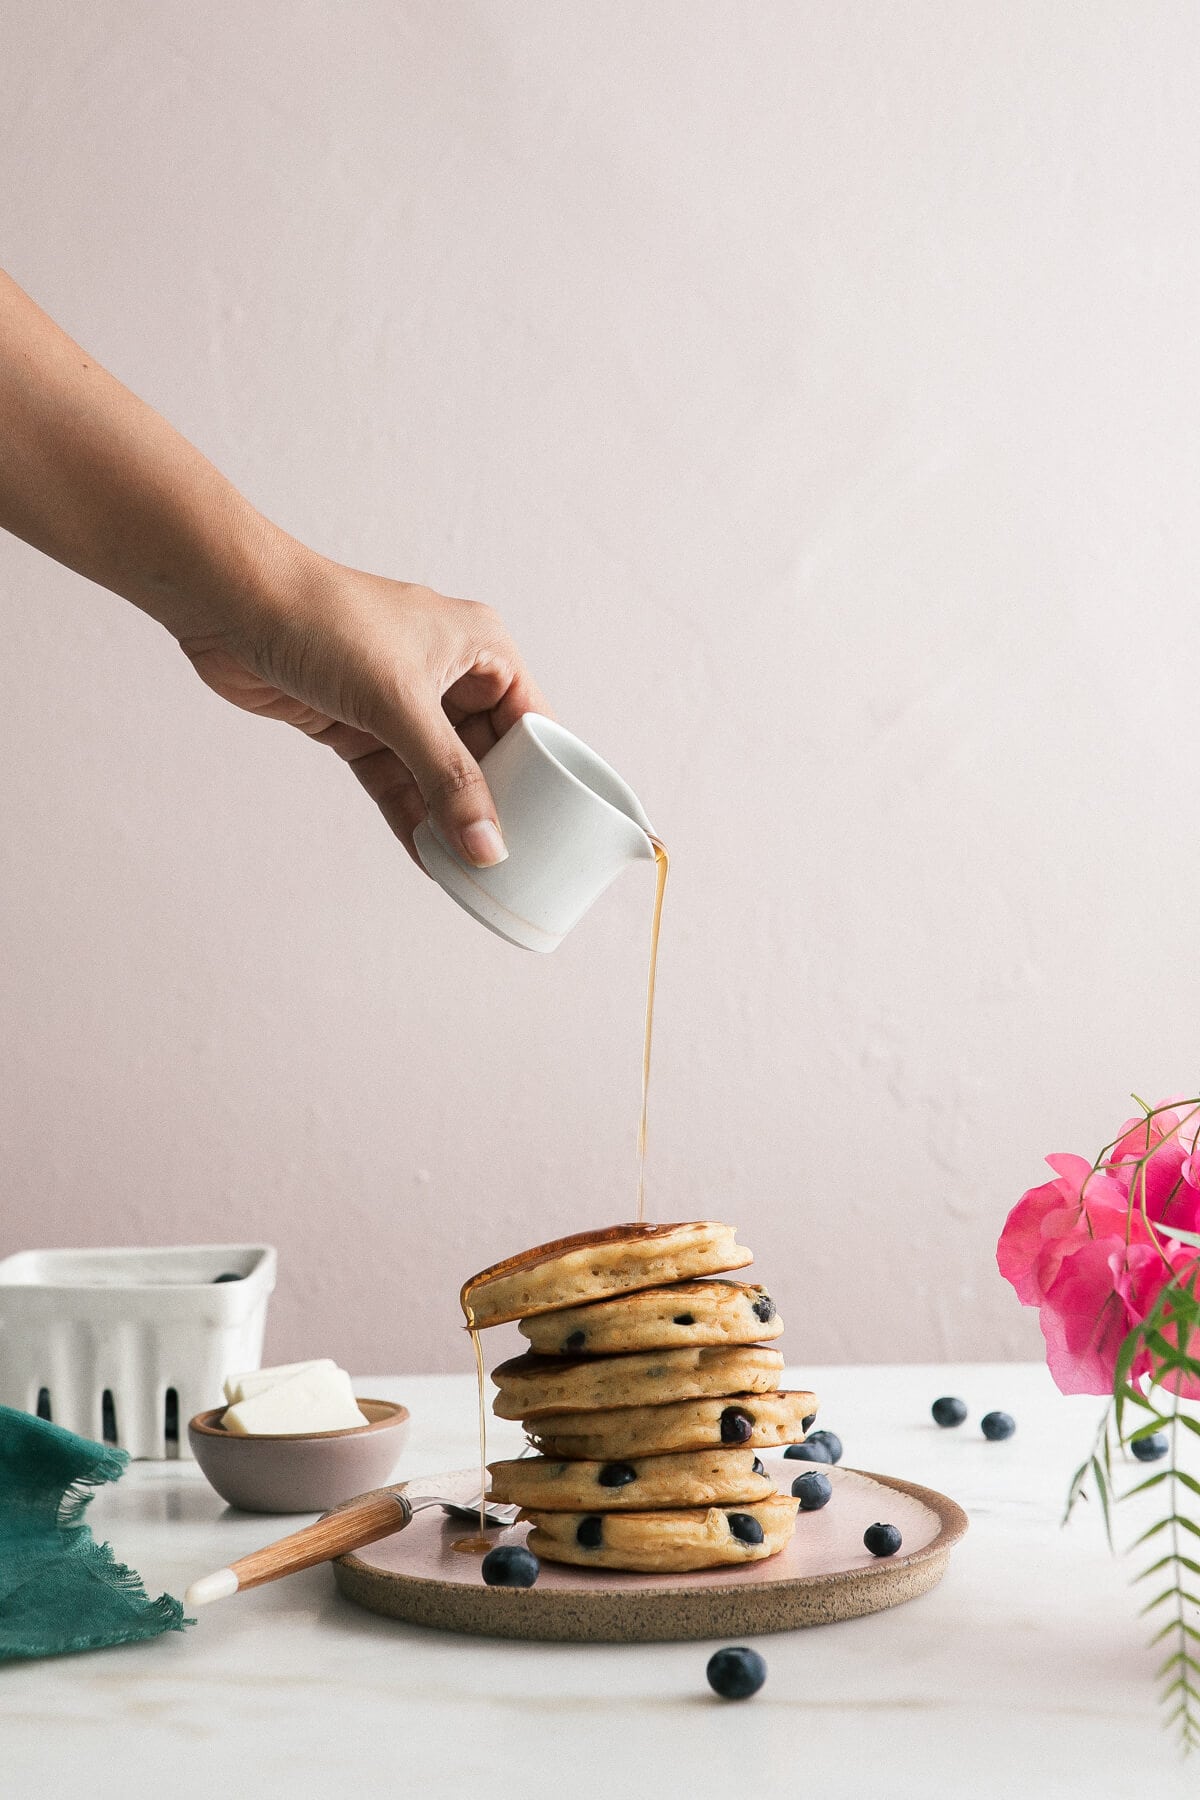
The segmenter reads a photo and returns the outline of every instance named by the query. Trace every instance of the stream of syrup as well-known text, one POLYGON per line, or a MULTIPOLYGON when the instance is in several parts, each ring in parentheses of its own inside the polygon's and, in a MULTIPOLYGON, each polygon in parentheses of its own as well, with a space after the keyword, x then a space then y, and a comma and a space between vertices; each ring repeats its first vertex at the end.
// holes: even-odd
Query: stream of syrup
MULTIPOLYGON (((638 1134, 637 1224, 645 1224, 645 1166, 656 975, 662 911, 669 869, 669 855, 665 844, 651 835, 656 867, 656 883, 652 918, 643 1043, 641 1101, 638 1134)), ((485 1370, 480 1333, 476 1327, 469 1286, 463 1290, 462 1303, 476 1363, 479 1426, 480 1466, 479 1535, 453 1540, 451 1548, 462 1553, 486 1554, 493 1541, 487 1536, 486 1505, 487 1472, 485 1370)))
POLYGON ((656 974, 662 911, 669 868, 669 856, 665 844, 651 835, 656 865, 656 887, 652 919, 643 1044, 641 1105, 637 1144, 638 1150, 637 1221, 640 1225, 645 1220, 645 1165, 656 974))

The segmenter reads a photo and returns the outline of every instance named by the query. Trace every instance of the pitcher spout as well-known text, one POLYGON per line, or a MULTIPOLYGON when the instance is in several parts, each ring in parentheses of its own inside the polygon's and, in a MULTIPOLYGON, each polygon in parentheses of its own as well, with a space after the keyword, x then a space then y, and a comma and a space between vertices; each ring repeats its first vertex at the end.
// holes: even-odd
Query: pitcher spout
POLYGON ((467 865, 427 818, 413 835, 423 865, 464 910, 511 943, 540 952, 554 949, 592 903, 631 862, 656 860, 656 840, 648 817, 633 791, 609 765, 563 727, 539 714, 527 713, 487 752, 480 765, 490 788, 509 856, 487 870, 467 865))

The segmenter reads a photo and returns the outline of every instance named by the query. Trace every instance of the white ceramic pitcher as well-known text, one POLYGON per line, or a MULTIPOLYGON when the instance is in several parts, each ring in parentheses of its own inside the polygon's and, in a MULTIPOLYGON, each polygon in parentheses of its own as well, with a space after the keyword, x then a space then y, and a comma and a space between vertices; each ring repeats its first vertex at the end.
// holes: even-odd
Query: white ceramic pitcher
POLYGON ((551 951, 628 863, 655 859, 651 825, 637 798, 613 769, 570 732, 544 716, 527 712, 481 760, 508 852, 507 860, 484 870, 463 861, 428 819, 415 829, 415 846, 426 870, 462 908, 510 943, 539 952, 551 951))

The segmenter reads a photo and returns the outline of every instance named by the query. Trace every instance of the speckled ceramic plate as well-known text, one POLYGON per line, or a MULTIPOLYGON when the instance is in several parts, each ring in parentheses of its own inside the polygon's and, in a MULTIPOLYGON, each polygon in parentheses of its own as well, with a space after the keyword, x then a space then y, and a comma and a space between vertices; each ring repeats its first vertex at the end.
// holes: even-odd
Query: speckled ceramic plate
MULTIPOLYGON (((941 1580, 952 1548, 967 1530, 967 1516, 955 1502, 932 1490, 888 1476, 822 1465, 835 1490, 825 1509, 799 1515, 794 1536, 785 1551, 760 1563, 683 1574, 653 1575, 587 1570, 544 1562, 536 1585, 527 1591, 484 1586, 478 1555, 455 1551, 451 1546, 471 1533, 437 1508, 418 1513, 409 1528, 334 1562, 337 1585, 345 1596, 374 1612, 435 1628, 496 1637, 583 1642, 637 1642, 745 1636, 823 1624, 880 1611, 924 1594, 941 1580), (902 1550, 893 1558, 875 1559, 863 1547, 863 1532, 876 1520, 895 1524, 903 1534, 902 1550)), ((427 1493, 467 1502, 479 1490, 477 1469, 405 1483, 414 1500, 427 1493)), ((787 1492, 795 1475, 814 1465, 764 1456, 779 1491, 787 1492)), ((528 1528, 522 1524, 488 1536, 495 1543, 522 1542, 528 1528)))

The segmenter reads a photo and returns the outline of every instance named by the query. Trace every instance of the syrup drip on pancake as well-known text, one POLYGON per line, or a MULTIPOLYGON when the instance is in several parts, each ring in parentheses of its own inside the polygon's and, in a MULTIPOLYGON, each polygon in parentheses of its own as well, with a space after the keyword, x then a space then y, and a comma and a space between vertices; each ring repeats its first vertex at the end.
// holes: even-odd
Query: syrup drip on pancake
POLYGON ((468 1289, 464 1289, 462 1301, 475 1358, 477 1378, 480 1460, 479 1530, 478 1536, 454 1541, 451 1548, 465 1553, 486 1554, 492 1543, 486 1535, 486 1496, 487 1478, 485 1371, 482 1345, 479 1332, 474 1325, 474 1315, 468 1297, 468 1289))

